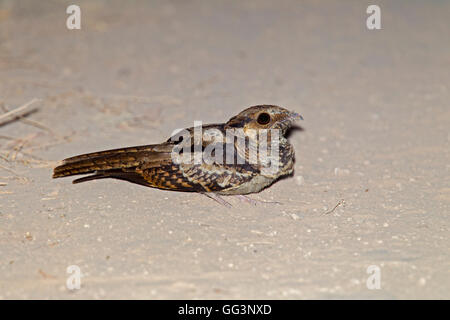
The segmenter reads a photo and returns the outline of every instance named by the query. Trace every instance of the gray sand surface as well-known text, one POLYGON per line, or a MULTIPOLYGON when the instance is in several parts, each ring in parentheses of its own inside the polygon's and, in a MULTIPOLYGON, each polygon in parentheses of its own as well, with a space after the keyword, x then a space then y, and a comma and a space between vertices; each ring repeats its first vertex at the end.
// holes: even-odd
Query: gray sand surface
POLYGON ((450 210, 450 1, 376 1, 381 7, 382 30, 366 29, 366 7, 375 1, 136 1, 124 6, 122 1, 76 1, 82 12, 82 30, 66 29, 66 8, 72 1, 18 1, 0 1, 0 107, 0 115, 37 97, 36 111, 23 118, 0 123, 0 298, 133 299, 199 298, 214 299, 248 298, 275 299, 371 299, 450 298, 449 214, 450 210), (228 209, 201 195, 163 191, 114 180, 103 180, 71 185, 72 178, 51 180, 51 172, 57 161, 73 155, 112 148, 162 142, 177 128, 191 127, 196 119, 205 123, 224 122, 248 106, 267 103, 280 105, 303 114, 302 130, 293 131, 289 139, 296 149, 295 175, 282 180, 252 198, 282 202, 254 206, 229 198, 234 208, 228 209), (82 274, 80 290, 66 289, 67 266, 78 265, 82 274), (367 289, 367 267, 374 265, 380 269, 381 289, 367 289))

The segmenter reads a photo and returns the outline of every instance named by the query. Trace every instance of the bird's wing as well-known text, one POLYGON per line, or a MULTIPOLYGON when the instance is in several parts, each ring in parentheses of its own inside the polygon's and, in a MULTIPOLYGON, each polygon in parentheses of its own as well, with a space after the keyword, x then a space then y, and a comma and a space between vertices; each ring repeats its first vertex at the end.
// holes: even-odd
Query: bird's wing
POLYGON ((208 164, 203 163, 201 164, 182 164, 180 167, 181 174, 190 181, 194 181, 203 188, 204 192, 216 192, 236 187, 251 180, 258 174, 257 170, 253 167, 245 165, 239 165, 217 164, 218 163, 208 164))
MULTIPOLYGON (((228 164, 223 161, 219 161, 207 164, 203 160, 200 164, 193 161, 179 164, 173 161, 172 154, 175 146, 181 142, 169 140, 161 144, 140 146, 109 150, 80 155, 63 160, 62 164, 54 169, 53 178, 94 173, 92 175, 73 180, 73 184, 97 179, 110 178, 125 180, 143 185, 167 190, 201 192, 215 192, 235 187, 250 180, 260 172, 255 167, 247 163, 241 164, 232 163, 228 164)), ((194 139, 186 141, 188 153, 196 150, 194 139)), ((222 160, 226 160, 226 152, 230 147, 219 142, 213 142, 217 147, 221 146, 224 153, 222 160)), ((203 140, 203 144, 199 149, 203 151, 212 141, 203 140)), ((238 156, 233 144, 231 148, 236 155, 235 162, 238 156)), ((192 127, 188 131, 192 134, 192 127)), ((214 125, 217 129, 222 127, 214 125)), ((178 151, 184 151, 181 147, 178 151)))

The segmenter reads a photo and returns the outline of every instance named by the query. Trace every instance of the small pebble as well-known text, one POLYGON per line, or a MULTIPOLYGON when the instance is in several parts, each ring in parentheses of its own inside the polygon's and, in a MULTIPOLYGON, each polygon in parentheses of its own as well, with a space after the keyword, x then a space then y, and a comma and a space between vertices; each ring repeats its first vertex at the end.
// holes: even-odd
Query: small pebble
POLYGON ((299 218, 299 216, 297 214, 293 213, 292 215, 291 213, 291 218, 294 220, 298 220, 299 218))
POLYGON ((296 176, 296 183, 297 185, 301 185, 304 184, 304 180, 305 181, 303 176, 296 176))
POLYGON ((350 170, 346 169, 335 168, 334 170, 334 174, 337 176, 341 176, 348 175, 350 172, 350 170))

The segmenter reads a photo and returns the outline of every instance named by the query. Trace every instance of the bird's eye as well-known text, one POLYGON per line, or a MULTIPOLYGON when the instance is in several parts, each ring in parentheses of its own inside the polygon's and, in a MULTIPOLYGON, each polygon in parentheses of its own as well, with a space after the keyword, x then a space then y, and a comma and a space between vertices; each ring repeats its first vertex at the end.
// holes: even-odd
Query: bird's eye
POLYGON ((265 125, 269 123, 271 119, 269 114, 267 113, 261 113, 260 115, 259 113, 257 120, 258 124, 263 125, 265 125))

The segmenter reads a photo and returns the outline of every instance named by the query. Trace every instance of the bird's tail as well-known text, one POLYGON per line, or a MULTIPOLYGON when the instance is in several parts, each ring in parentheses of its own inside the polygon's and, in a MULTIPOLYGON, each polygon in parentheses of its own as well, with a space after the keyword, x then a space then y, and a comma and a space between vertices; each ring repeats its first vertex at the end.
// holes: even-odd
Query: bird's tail
POLYGON ((102 171, 100 172, 116 171, 119 169, 125 170, 137 167, 145 161, 147 165, 153 162, 158 163, 170 160, 170 150, 163 145, 148 145, 144 146, 140 146, 117 149, 103 151, 80 155, 63 160, 62 164, 53 169, 53 178, 57 178, 82 174, 87 174, 102 171))

